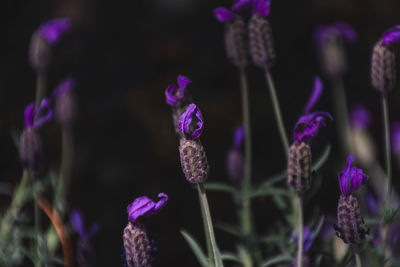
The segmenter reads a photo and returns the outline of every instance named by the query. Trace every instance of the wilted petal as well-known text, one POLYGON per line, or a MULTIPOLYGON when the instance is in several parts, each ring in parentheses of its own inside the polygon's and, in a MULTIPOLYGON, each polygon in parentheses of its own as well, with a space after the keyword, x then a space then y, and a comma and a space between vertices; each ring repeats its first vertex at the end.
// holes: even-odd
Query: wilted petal
POLYGON ((214 10, 215 17, 221 22, 226 22, 231 21, 236 18, 236 15, 234 13, 227 9, 222 7, 219 7, 214 10))
POLYGON ((201 113, 197 106, 194 104, 190 104, 187 108, 185 112, 181 115, 179 122, 179 129, 187 139, 194 139, 198 138, 201 134, 203 129, 203 118, 201 113), (193 119, 193 116, 196 116, 197 120, 197 128, 194 128, 190 127, 193 119))
POLYGON ((60 18, 58 19, 54 19, 46 22, 41 25, 37 31, 40 35, 43 38, 50 44, 52 44, 58 41, 60 37, 70 30, 71 26, 71 23, 69 18, 60 18))
POLYGON ((389 45, 395 42, 399 42, 400 40, 400 25, 394 26, 396 27, 391 28, 384 32, 382 39, 383 43, 387 45, 389 45))
POLYGON ((326 118, 333 120, 333 117, 327 112, 314 112, 301 116, 295 126, 294 131, 295 140, 298 142, 306 141, 311 138, 315 136, 318 132, 320 125, 324 125, 325 119, 326 118))
POLYGON ((319 99, 322 93, 323 89, 323 85, 321 80, 320 77, 316 76, 314 79, 314 87, 311 95, 310 96, 303 112, 305 114, 309 112, 314 106, 319 99))
POLYGON ((161 198, 158 202, 155 202, 150 199, 146 196, 143 196, 136 199, 127 208, 128 215, 131 222, 135 222, 139 217, 151 215, 157 213, 166 203, 168 199, 167 195, 163 193, 161 193, 157 196, 161 198))
POLYGON ((351 166, 354 160, 354 155, 350 154, 352 155, 349 155, 345 169, 338 175, 340 186, 340 187, 342 194, 346 196, 351 194, 359 187, 369 178, 365 175, 362 170, 358 168, 352 167, 351 166))

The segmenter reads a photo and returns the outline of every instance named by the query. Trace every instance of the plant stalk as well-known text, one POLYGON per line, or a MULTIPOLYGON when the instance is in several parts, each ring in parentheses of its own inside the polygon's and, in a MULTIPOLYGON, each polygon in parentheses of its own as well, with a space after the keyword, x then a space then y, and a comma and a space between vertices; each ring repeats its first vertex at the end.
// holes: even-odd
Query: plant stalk
POLYGON ((207 252, 209 265, 210 267, 214 267, 213 254, 212 246, 211 245, 211 241, 207 225, 207 222, 205 214, 205 209, 203 203, 201 199, 202 199, 201 191, 199 189, 198 191, 199 199, 201 210, 203 224, 206 241, 207 252))
POLYGON ((298 209, 297 208, 298 216, 297 226, 298 230, 298 241, 297 262, 297 267, 302 267, 303 245, 303 215, 302 202, 302 198, 299 194, 296 198, 297 199, 297 203, 298 209))
POLYGON ((46 76, 44 71, 38 71, 37 76, 36 92, 35 105, 35 110, 37 110, 40 104, 41 100, 45 97, 46 93, 46 76))

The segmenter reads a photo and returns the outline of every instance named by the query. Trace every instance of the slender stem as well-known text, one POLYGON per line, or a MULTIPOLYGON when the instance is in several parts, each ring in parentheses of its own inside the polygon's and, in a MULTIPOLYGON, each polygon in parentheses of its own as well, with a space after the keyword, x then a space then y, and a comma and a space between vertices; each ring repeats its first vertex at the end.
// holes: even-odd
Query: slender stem
POLYGON ((36 94, 35 103, 35 109, 37 109, 40 104, 41 100, 45 97, 46 93, 46 76, 44 71, 39 71, 37 74, 36 94))
MULTIPOLYGON (((382 96, 382 101, 383 123, 384 132, 385 154, 386 169, 387 179, 387 192, 386 197, 385 208, 384 212, 386 213, 390 212, 391 208, 391 204, 392 182, 392 171, 391 162, 390 145, 391 147, 390 140, 390 135, 389 112, 387 95, 383 93, 382 96)), ((389 226, 385 225, 383 231, 383 238, 384 236, 383 245, 384 251, 386 251, 387 241, 387 232, 389 226)))
POLYGON ((197 183, 197 188, 199 192, 200 200, 202 203, 201 207, 205 210, 204 211, 205 220, 207 224, 207 228, 208 234, 210 238, 211 247, 212 247, 214 261, 216 267, 220 267, 222 266, 221 261, 222 263, 216 242, 211 216, 208 203, 207 197, 203 183, 197 183))
POLYGON ((208 256, 209 266, 212 267, 214 266, 213 256, 213 252, 211 244, 211 241, 207 225, 207 222, 204 210, 205 210, 204 207, 202 200, 201 202, 202 197, 201 192, 202 191, 198 190, 199 199, 201 210, 202 217, 204 230, 206 239, 207 252, 208 256))
POLYGON ((298 232, 298 246, 297 259, 297 263, 296 267, 302 267, 303 246, 303 215, 302 202, 302 198, 299 194, 296 199, 297 199, 298 209, 297 208, 298 214, 298 220, 297 224, 298 232))
POLYGON ((362 267, 362 265, 360 255, 357 247, 353 247, 353 251, 355 256, 356 266, 358 267, 362 267))
POLYGON ((265 76, 268 83, 269 90, 273 106, 273 108, 281 139, 282 143, 286 156, 288 155, 289 145, 289 143, 285 128, 282 117, 279 103, 274 84, 272 77, 268 69, 266 69, 265 72, 265 76))
MULTIPOLYGON (((42 266, 41 261, 40 246, 41 248, 41 239, 39 227, 40 225, 40 218, 38 202, 34 201, 33 206, 34 204, 34 229, 36 241, 36 249, 37 257, 35 261, 35 267, 40 267, 42 266)), ((35 184, 33 170, 28 170, 29 176, 32 183, 32 191, 33 199, 36 200, 37 199, 39 195, 39 191, 37 185, 35 184)))
POLYGON ((244 179, 242 189, 242 225, 242 229, 245 234, 250 234, 252 230, 251 219, 251 206, 250 199, 246 197, 249 193, 251 189, 251 175, 252 153, 252 143, 251 134, 250 119, 249 96, 247 78, 244 69, 240 69, 240 74, 241 90, 242 100, 243 120, 245 132, 245 139, 244 146, 245 154, 244 175, 244 179))

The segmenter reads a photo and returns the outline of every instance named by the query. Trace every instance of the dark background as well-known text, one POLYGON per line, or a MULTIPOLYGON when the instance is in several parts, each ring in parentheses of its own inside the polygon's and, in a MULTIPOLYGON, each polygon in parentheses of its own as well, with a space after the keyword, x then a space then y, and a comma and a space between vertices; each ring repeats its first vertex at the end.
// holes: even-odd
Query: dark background
MULTIPOLYGON (((170 84, 175 84, 177 74, 187 75, 193 82, 188 88, 206 120, 201 140, 206 150, 211 168, 210 181, 226 181, 225 158, 232 141, 233 130, 241 119, 239 80, 237 71, 226 59, 223 44, 223 26, 213 17, 213 9, 219 6, 231 6, 231 1, 168 0, 124 1, 65 0, 57 1, 3 0, 0 7, 0 180, 13 184, 17 182, 22 172, 17 151, 12 141, 10 131, 23 129, 23 110, 35 97, 35 74, 28 63, 28 48, 31 35, 42 22, 55 17, 72 17, 74 29, 55 47, 48 77, 49 91, 68 75, 76 77, 76 93, 78 97, 78 117, 74 126, 75 144, 75 163, 72 187, 69 195, 70 207, 81 209, 89 225, 96 221, 102 228, 94 240, 97 257, 96 266, 118 266, 122 261, 122 232, 127 222, 126 206, 139 196, 146 195, 155 200, 159 192, 168 193, 170 200, 160 213, 143 220, 158 249, 157 266, 198 266, 197 262, 178 230, 185 228, 199 240, 203 239, 200 212, 196 193, 186 181, 180 168, 177 139, 172 126, 170 107, 165 103, 164 90, 170 84)), ((343 20, 354 26, 359 35, 358 41, 347 49, 349 69, 344 80, 350 105, 357 103, 367 106, 373 113, 372 133, 378 145, 382 143, 379 95, 371 86, 369 77, 371 49, 385 29, 400 23, 400 0, 327 0, 323 1, 273 0, 269 18, 274 34, 278 60, 272 71, 280 100, 287 129, 290 133, 312 88, 313 76, 320 73, 312 40, 313 32, 318 25, 343 20)), ((251 65, 248 69, 250 90, 254 151, 254 181, 258 182, 284 169, 286 164, 262 70, 251 65)), ((346 162, 339 152, 334 126, 331 122, 312 144, 316 155, 330 142, 333 146, 332 162, 322 169, 320 176, 323 180, 321 191, 313 200, 320 205, 324 213, 334 215, 339 192, 336 176, 346 162)), ((60 129, 54 122, 42 129, 45 150, 51 167, 58 167, 60 158, 60 129)), ((228 194, 209 192, 209 199, 214 221, 235 221, 233 205, 228 194)), ((257 230, 266 234, 276 212, 267 198, 254 201, 254 208, 257 230)), ((400 120, 400 90, 394 90, 390 96, 392 120, 400 120)), ((233 238, 217 229, 217 239, 221 250, 235 250, 233 238)), ((316 108, 332 112, 330 90, 327 82, 326 88, 316 108)), ((9 200, 2 198, 1 209, 5 208, 9 200)), ((394 181, 399 169, 394 165, 394 181)))

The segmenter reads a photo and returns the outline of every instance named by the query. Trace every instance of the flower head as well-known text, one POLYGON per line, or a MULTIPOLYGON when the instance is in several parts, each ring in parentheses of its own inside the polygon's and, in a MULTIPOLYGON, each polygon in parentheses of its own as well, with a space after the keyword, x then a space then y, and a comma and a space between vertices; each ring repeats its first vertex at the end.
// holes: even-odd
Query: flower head
POLYGON ((400 153, 400 122, 393 122, 391 126, 391 132, 392 148, 392 152, 398 154, 396 153, 400 153))
POLYGON ((71 124, 74 117, 75 109, 75 101, 73 91, 75 84, 75 80, 70 77, 61 82, 60 84, 53 93, 53 97, 55 105, 55 117, 58 122, 64 127, 69 127, 71 124))
POLYGON ((198 138, 201 134, 203 129, 203 118, 201 113, 197 106, 194 104, 190 104, 187 108, 185 112, 183 113, 182 114, 179 120, 179 129, 183 135, 184 136, 188 139, 194 139, 198 138), (195 121, 196 121, 195 125, 193 125, 194 120, 195 121))
POLYGON ((360 169, 355 167, 351 167, 354 160, 354 155, 350 154, 347 160, 347 163, 344 170, 338 175, 340 187, 342 194, 345 196, 351 195, 355 190, 365 183, 368 178, 369 177, 362 172, 364 171, 360 169))
POLYGON ((24 113, 25 122, 25 126, 28 128, 38 129, 39 128, 44 124, 50 120, 52 119, 53 113, 50 107, 50 103, 48 99, 43 99, 39 106, 37 110, 35 110, 35 103, 32 103, 27 106, 24 113))
POLYGON ((50 44, 54 44, 55 43, 66 33, 71 29, 71 22, 69 18, 58 18, 56 19, 50 20, 41 24, 39 28, 37 29, 37 33, 50 44))
POLYGON ((174 106, 180 103, 184 97, 185 95, 185 89, 187 85, 191 83, 191 81, 186 77, 182 75, 178 75, 177 81, 178 85, 178 87, 174 85, 169 85, 166 90, 165 92, 166 100, 167 104, 174 106))
POLYGON ((300 118, 296 124, 294 130, 295 141, 298 142, 308 141, 309 139, 313 137, 317 134, 320 127, 321 126, 325 125, 325 119, 328 118, 333 121, 333 117, 327 112, 321 112, 316 112, 311 113, 301 116, 300 118))
POLYGON ((364 106, 358 105, 353 107, 352 108, 350 112, 350 120, 352 127, 360 129, 362 129, 367 128, 371 121, 371 115, 369 111, 364 106))
POLYGON ((157 202, 155 202, 150 199, 146 196, 139 197, 134 200, 127 208, 127 212, 129 216, 130 222, 135 223, 139 217, 152 215, 156 213, 163 207, 164 207, 168 199, 168 196, 164 193, 159 193, 157 197, 162 198, 157 202))

